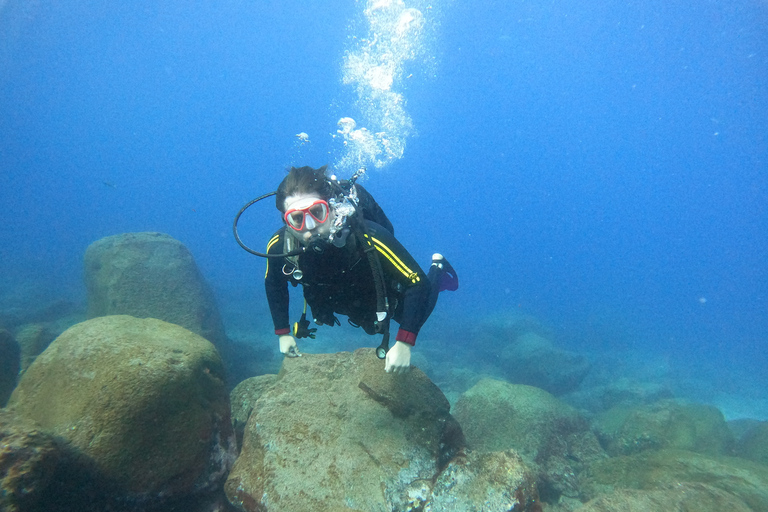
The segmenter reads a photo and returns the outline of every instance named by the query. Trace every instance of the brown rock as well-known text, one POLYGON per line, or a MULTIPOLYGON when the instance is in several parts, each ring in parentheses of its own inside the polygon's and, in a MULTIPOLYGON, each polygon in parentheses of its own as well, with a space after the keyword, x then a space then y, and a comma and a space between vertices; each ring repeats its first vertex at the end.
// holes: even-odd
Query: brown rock
POLYGON ((550 502, 557 502, 561 495, 576 498, 580 496, 579 474, 590 463, 606 456, 588 425, 577 411, 542 389, 530 386, 510 383, 487 378, 481 380, 460 397, 456 404, 454 415, 464 431, 470 449, 486 452, 513 450, 518 451, 537 474, 538 490, 543 500, 550 502))
POLYGON ((45 323, 34 323, 21 326, 16 333, 16 337, 21 349, 21 370, 25 371, 39 354, 43 352, 56 336, 45 323))
POLYGON ((315 512, 349 510, 374 511, 406 510, 410 490, 421 481, 431 481, 463 445, 461 430, 449 414, 449 404, 438 388, 418 368, 405 375, 386 374, 373 349, 361 349, 351 353, 311 355, 285 360, 278 380, 255 403, 245 430, 242 451, 224 487, 230 501, 246 512, 267 510, 271 512, 309 510, 315 512))
POLYGON ((111 315, 129 315, 139 318, 156 318, 182 326, 216 344, 223 343, 226 338, 220 315, 211 290, 200 273, 192 255, 182 243, 166 234, 147 232, 143 233, 129 233, 106 237, 91 244, 85 252, 85 279, 88 292, 88 318, 111 315))
POLYGON ((221 482, 234 455, 234 443, 229 416, 229 402, 224 384, 222 363, 213 345, 201 337, 179 326, 154 319, 139 319, 128 316, 109 316, 93 319, 73 326, 56 339, 35 361, 23 376, 9 403, 19 414, 35 421, 45 431, 64 439, 95 463, 101 475, 120 485, 128 496, 138 499, 160 495, 167 496, 209 489, 221 482))
POLYGON ((722 413, 716 408, 710 405, 681 403, 674 400, 663 400, 658 402, 634 407, 619 407, 613 408, 597 416, 594 423, 594 427, 609 454, 614 456, 631 454, 652 449, 673 448, 693 451, 711 455, 730 455, 734 444, 734 438, 722 413))
MULTIPOLYGON (((433 512, 538 512, 542 510, 538 498, 534 474, 515 451, 511 451, 482 453, 470 451, 464 456, 456 457, 438 477, 430 493, 411 492, 411 496, 418 497, 425 493, 428 497, 424 509, 433 512)), ((419 510, 420 500, 413 499, 413 510, 419 510)), ((423 482, 424 487, 430 486, 430 482, 423 482)))
POLYGON ((591 500, 582 507, 578 508, 578 512, 651 512, 674 511, 717 512, 756 512, 738 497, 724 490, 704 484, 683 483, 685 484, 670 485, 667 489, 649 491, 629 490, 618 490, 591 500))
POLYGON ((4 407, 16 385, 18 375, 20 367, 20 347, 10 332, 4 329, 0 329, 0 407, 4 407))

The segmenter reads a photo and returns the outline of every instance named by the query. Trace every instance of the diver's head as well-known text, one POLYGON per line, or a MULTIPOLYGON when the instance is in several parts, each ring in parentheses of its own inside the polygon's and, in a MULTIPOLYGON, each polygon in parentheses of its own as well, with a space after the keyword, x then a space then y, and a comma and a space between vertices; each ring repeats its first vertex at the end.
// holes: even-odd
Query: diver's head
POLYGON ((317 169, 307 166, 297 168, 291 167, 287 175, 280 184, 275 195, 276 206, 284 215, 287 210, 286 199, 290 196, 305 196, 314 195, 327 201, 332 196, 334 192, 329 180, 325 173, 328 166, 323 166, 317 169))
POLYGON ((347 189, 341 187, 335 177, 329 179, 326 175, 327 165, 316 169, 306 166, 298 168, 292 167, 286 177, 281 183, 276 193, 276 205, 283 215, 283 219, 287 227, 287 231, 297 238, 302 245, 321 250, 325 242, 331 242, 338 247, 344 247, 348 233, 347 219, 355 213, 356 193, 353 186, 347 189), (350 198, 355 199, 354 204, 350 203, 350 198))
POLYGON ((279 186, 276 193, 276 206, 281 212, 288 231, 302 244, 306 246, 330 238, 334 217, 334 213, 329 205, 328 201, 333 192, 331 185, 325 174, 326 166, 316 169, 307 166, 299 168, 292 167, 286 177, 279 186))

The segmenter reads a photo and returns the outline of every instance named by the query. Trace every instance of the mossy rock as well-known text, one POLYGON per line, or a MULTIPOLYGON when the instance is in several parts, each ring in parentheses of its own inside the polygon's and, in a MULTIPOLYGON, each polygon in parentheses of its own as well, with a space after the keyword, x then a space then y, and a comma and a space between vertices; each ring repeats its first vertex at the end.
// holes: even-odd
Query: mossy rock
POLYGON ((33 323, 21 326, 16 332, 16 339, 19 344, 21 351, 21 371, 25 371, 39 354, 43 352, 56 336, 50 329, 47 324, 41 323, 33 323))
POLYGON ((119 484, 129 496, 170 495, 208 487, 221 478, 231 462, 227 457, 234 456, 234 443, 229 416, 229 403, 224 382, 222 362, 214 346, 203 338, 179 326, 155 319, 140 319, 123 315, 96 318, 73 326, 54 340, 26 371, 8 403, 18 414, 34 421, 45 431, 64 439, 92 460, 102 475, 119 484))
POLYGON ((538 474, 539 494, 544 501, 555 502, 563 495, 574 498, 580 497, 579 475, 586 465, 606 456, 584 418, 573 408, 542 389, 530 386, 510 383, 487 378, 481 380, 459 398, 454 409, 454 416, 462 427, 469 448, 482 452, 513 450, 519 452, 538 474))
POLYGON ((733 436, 723 415, 717 408, 702 404, 685 404, 670 400, 664 400, 652 404, 630 407, 616 407, 597 416, 593 426, 607 452, 613 456, 634 454, 646 450, 672 448, 687 450, 710 455, 731 455, 734 444, 733 436))
POLYGON ((547 437, 566 431, 587 430, 587 426, 576 410, 542 389, 531 386, 510 383, 488 378, 484 378, 462 395, 455 406, 453 416, 461 423, 469 448, 482 452, 502 451, 513 449, 529 456, 540 451, 547 442, 547 437))
POLYGON ((502 362, 502 369, 510 382, 538 387, 558 396, 575 391, 590 371, 591 365, 587 359, 582 355, 555 347, 551 341, 534 332, 526 332, 516 338, 514 342, 508 344, 501 350, 499 357, 502 362))
POLYGON ((276 374, 266 374, 249 378, 239 383, 230 393, 231 413, 232 424, 237 438, 238 447, 242 446, 242 440, 244 429, 257 400, 270 388, 274 385, 278 377, 276 374))
POLYGON ((225 490, 231 503, 244 510, 336 512, 347 507, 358 510, 409 510, 411 484, 417 481, 433 482, 441 470, 464 445, 461 430, 450 415, 448 402, 439 389, 417 367, 402 376, 386 373, 373 348, 364 348, 351 353, 321 354, 305 354, 299 358, 285 358, 279 375, 272 384, 260 390, 244 431, 242 450, 225 484, 225 490))
POLYGON ((639 454, 609 458, 592 464, 585 473, 584 484, 587 493, 595 497, 620 489, 661 490, 680 484, 703 484, 723 490, 736 496, 756 512, 768 510, 768 467, 735 457, 715 457, 689 451, 672 449, 645 451, 639 454))
POLYGON ((20 366, 20 347, 10 332, 5 329, 0 328, 0 407, 4 407, 10 396, 16 384, 20 366))
POLYGON ((768 466, 768 421, 764 421, 759 423, 749 430, 739 441, 736 448, 736 455, 762 464, 768 466))
POLYGON ((737 496, 718 488, 704 484, 683 483, 672 485, 666 488, 658 490, 638 490, 620 489, 591 500, 582 507, 578 508, 576 512, 660 512, 673 511, 718 512, 756 512, 737 496))
POLYGON ((112 315, 129 315, 141 318, 155 318, 182 326, 218 345, 225 344, 226 340, 222 321, 212 291, 200 272, 190 251, 179 241, 166 234, 153 232, 123 233, 107 237, 93 243, 87 248, 84 259, 84 274, 88 295, 88 318, 112 315))

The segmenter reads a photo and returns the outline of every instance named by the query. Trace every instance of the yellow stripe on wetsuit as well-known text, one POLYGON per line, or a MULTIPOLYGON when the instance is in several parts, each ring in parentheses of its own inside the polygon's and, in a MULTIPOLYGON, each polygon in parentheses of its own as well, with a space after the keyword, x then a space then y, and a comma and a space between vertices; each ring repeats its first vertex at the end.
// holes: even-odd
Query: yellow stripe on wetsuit
POLYGON ((420 281, 418 273, 414 272, 393 252, 382 242, 375 237, 371 237, 377 250, 392 263, 395 268, 413 283, 420 281))
MULTIPOLYGON (((266 253, 268 254, 272 246, 280 239, 280 235, 276 233, 269 241, 267 245, 267 249, 266 253)), ((269 272, 269 262, 270 258, 267 258, 267 268, 265 274, 265 280, 269 272)))

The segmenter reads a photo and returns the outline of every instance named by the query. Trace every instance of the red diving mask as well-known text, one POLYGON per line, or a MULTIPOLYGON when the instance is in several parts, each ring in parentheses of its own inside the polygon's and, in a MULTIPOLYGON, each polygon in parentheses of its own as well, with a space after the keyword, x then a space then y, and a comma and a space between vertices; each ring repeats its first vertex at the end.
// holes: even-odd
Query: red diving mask
POLYGON ((305 226, 306 214, 310 215, 317 223, 323 223, 328 219, 329 213, 329 204, 324 200, 321 199, 304 208, 294 209, 287 210, 283 218, 288 226, 297 231, 303 230, 305 226))

